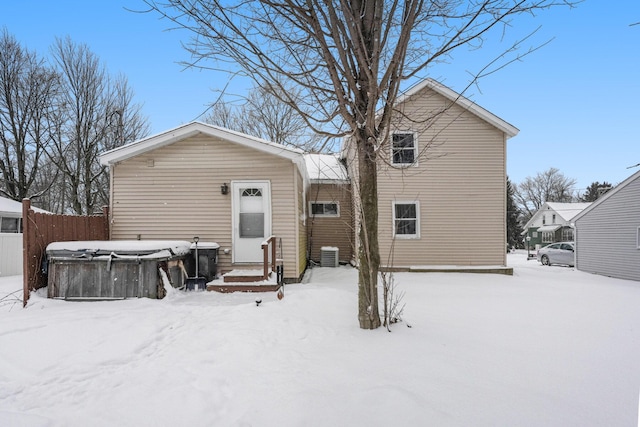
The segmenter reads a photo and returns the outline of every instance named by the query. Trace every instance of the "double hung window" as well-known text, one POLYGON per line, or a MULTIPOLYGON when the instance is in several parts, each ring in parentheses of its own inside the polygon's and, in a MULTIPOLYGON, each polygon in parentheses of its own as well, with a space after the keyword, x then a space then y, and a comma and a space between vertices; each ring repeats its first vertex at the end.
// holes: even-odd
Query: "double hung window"
POLYGON ((401 238, 419 238, 420 236, 419 229, 420 231, 419 218, 419 204, 416 202, 393 202, 393 209, 394 237, 401 238))

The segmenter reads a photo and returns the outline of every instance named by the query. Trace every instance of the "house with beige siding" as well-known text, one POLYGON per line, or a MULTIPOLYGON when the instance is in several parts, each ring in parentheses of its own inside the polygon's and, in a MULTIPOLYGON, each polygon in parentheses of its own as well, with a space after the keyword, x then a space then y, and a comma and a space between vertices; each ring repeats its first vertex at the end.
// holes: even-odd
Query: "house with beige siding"
MULTIPOLYGON (((99 161, 110 170, 110 238, 114 240, 190 240, 197 235, 201 241, 219 244, 218 271, 224 274, 237 270, 260 268, 263 258, 262 243, 272 235, 279 241, 277 258, 283 261, 285 281, 298 281, 310 262, 322 264, 326 254, 335 254, 334 260, 343 263, 352 262, 357 244, 357 189, 353 177, 357 176, 357 163, 347 139, 341 155, 311 154, 208 124, 193 122, 103 153, 99 161)), ((405 93, 396 106, 397 112, 386 148, 379 155, 379 229, 381 256, 384 268, 403 269, 430 266, 487 267, 506 267, 506 140, 519 132, 516 128, 441 84, 429 79, 405 93)))
MULTIPOLYGON (((506 141, 518 133, 518 129, 454 91, 431 79, 427 79, 408 91, 399 99, 387 142, 379 152, 378 189, 379 240, 381 263, 386 268, 399 270, 441 268, 448 266, 465 267, 506 266, 506 141)), ((344 154, 352 176, 357 176, 357 159, 348 138, 345 143, 344 154)))
POLYGON ((261 268, 263 259, 262 242, 274 235, 278 242, 278 258, 284 260, 284 279, 298 281, 306 267, 307 232, 306 227, 306 194, 309 185, 302 151, 203 123, 193 122, 103 153, 100 162, 110 168, 110 239, 115 240, 192 240, 196 235, 201 242, 216 242, 220 247, 218 254, 218 271, 225 273, 235 269, 261 268))
POLYGON ((575 259, 577 270, 623 279, 640 281, 640 171, 638 171, 594 202, 587 208, 574 217, 576 232, 575 242, 576 246, 575 259))
POLYGON ((351 192, 351 182, 345 165, 337 155, 317 154, 305 154, 305 161, 310 184, 310 188, 307 194, 308 206, 307 238, 309 259, 315 263, 322 264, 323 247, 326 251, 332 251, 341 263, 350 263, 353 259, 355 241, 353 203, 353 196, 351 192))

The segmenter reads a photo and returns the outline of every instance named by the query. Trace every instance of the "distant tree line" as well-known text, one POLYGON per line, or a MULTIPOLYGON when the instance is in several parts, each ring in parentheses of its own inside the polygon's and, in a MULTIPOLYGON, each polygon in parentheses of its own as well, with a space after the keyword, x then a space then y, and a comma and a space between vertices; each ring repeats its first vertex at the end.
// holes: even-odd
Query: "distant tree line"
POLYGON ((510 247, 522 247, 522 235, 523 227, 540 208, 547 202, 594 202, 614 186, 606 181, 601 182, 596 181, 589 185, 583 194, 576 190, 576 180, 565 176, 557 169, 552 167, 547 170, 539 173, 532 177, 528 177, 520 183, 513 185, 507 177, 507 242, 510 247))
POLYGON ((108 173, 98 162, 98 154, 147 135, 149 131, 148 120, 141 115, 141 106, 133 102, 133 93, 124 76, 111 76, 95 54, 85 44, 78 44, 67 38, 54 40, 49 58, 42 58, 22 45, 5 29, 0 34, 0 195, 18 201, 24 198, 32 198, 34 205, 55 213, 92 214, 108 203, 108 173))

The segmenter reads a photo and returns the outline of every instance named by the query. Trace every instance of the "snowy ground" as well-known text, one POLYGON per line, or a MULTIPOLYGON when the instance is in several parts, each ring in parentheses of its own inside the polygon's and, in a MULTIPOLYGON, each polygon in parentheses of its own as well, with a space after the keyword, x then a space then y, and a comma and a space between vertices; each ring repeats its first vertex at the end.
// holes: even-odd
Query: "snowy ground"
POLYGON ((144 299, 108 302, 69 302, 45 299, 45 291, 33 295, 26 310, 13 297, 1 298, 21 288, 21 277, 0 278, 0 425, 5 426, 548 426, 637 426, 640 385, 640 283, 591 275, 563 267, 544 267, 520 254, 509 255, 509 264, 515 268, 514 277, 488 274, 404 273, 395 275, 399 289, 405 292, 405 322, 393 326, 392 332, 359 330, 356 319, 356 272, 349 268, 312 270, 308 284, 290 285, 282 302, 272 293, 261 295, 262 305, 255 306, 256 294, 173 293, 163 300, 144 299))

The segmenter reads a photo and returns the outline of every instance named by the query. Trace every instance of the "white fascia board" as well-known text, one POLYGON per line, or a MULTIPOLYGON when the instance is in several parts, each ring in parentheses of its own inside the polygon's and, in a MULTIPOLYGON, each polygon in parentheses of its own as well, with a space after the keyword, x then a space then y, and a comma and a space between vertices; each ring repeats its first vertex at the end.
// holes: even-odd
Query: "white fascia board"
POLYGON ((105 165, 114 164, 161 147, 165 146, 200 133, 216 137, 267 153, 286 158, 297 162, 299 157, 303 154, 302 150, 291 148, 237 132, 211 125, 198 122, 192 122, 150 137, 139 140, 103 153, 100 156, 100 164, 105 165))
POLYGON ((431 78, 427 78, 407 91, 398 98, 397 104, 400 104, 413 95, 414 95, 426 88, 430 88, 436 92, 486 121, 506 134, 508 138, 516 136, 519 132, 519 129, 478 105, 467 98, 431 78))

